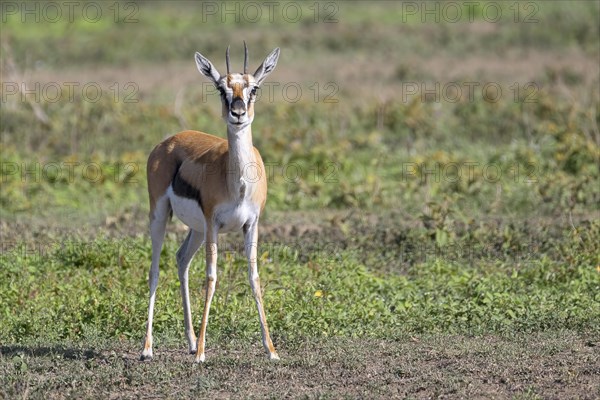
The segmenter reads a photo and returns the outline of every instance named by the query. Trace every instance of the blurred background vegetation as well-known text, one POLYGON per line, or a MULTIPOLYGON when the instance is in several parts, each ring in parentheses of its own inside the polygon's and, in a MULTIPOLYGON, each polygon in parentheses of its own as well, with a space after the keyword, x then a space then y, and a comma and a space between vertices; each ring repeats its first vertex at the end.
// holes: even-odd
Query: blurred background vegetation
POLYGON ((254 140, 272 170, 268 210, 285 210, 358 207, 372 209, 400 207, 413 216, 423 211, 423 202, 450 203, 455 210, 465 212, 557 215, 570 211, 597 211, 598 200, 598 2, 567 2, 481 3, 476 7, 463 7, 459 21, 454 23, 456 7, 446 9, 445 3, 347 3, 281 4, 274 9, 250 7, 245 3, 139 2, 82 3, 60 18, 42 3, 26 3, 37 15, 5 7, 2 26, 3 81, 2 122, 3 186, 0 207, 8 219, 63 214, 101 218, 130 209, 146 208, 144 161, 151 148, 164 137, 186 128, 224 135, 218 98, 196 69, 191 55, 199 50, 224 70, 224 49, 231 43, 234 66, 241 68, 242 40, 249 42, 251 67, 255 68, 272 48, 280 45, 283 57, 258 101, 254 140), (48 117, 45 121, 35 117, 32 105, 48 117), (35 93, 15 92, 14 83, 35 93), (427 8, 439 11, 428 15, 427 8))

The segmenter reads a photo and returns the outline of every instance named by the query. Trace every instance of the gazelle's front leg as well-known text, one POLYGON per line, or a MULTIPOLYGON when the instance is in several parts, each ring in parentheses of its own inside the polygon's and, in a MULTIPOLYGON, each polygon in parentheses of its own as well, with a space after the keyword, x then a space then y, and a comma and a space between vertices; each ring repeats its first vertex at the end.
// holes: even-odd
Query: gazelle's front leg
POLYGON ((263 345, 267 354, 270 359, 275 360, 279 359, 270 337, 269 331, 264 310, 260 283, 257 266, 258 219, 252 223, 244 226, 244 232, 246 255, 248 259, 248 269, 249 279, 253 294, 258 310, 261 327, 263 345))
POLYGON ((205 343, 206 331, 210 307, 215 289, 217 277, 217 232, 216 227, 207 224, 206 240, 206 244, 205 248, 206 252, 206 295, 199 336, 197 342, 197 348, 195 361, 198 363, 205 361, 205 343))

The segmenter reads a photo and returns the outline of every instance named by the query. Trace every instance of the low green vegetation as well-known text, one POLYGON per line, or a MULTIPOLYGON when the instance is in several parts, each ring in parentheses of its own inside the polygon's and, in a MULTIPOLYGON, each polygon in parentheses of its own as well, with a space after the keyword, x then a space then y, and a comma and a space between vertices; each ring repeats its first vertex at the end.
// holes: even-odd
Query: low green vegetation
MULTIPOLYGON (((467 334, 528 332, 551 329, 575 329, 597 332, 600 315, 596 243, 600 225, 595 223, 580 234, 564 234, 554 254, 540 247, 538 257, 528 253, 532 248, 517 249, 508 240, 496 259, 473 253, 485 251, 484 243, 456 241, 452 247, 431 245, 427 250, 408 238, 403 244, 413 246, 413 252, 397 246, 395 256, 413 264, 407 274, 380 274, 360 262, 359 248, 342 249, 335 243, 321 242, 322 247, 302 253, 292 244, 270 242, 261 246, 261 271, 268 313, 276 339, 288 345, 311 337, 332 336, 398 338, 411 334, 443 332, 467 334)), ((99 338, 139 339, 145 323, 147 302, 146 278, 150 247, 147 239, 112 240, 98 239, 91 241, 58 241, 53 247, 33 249, 20 245, 2 255, 3 304, 13 305, 4 309, 0 335, 8 342, 76 342, 99 338)), ((257 317, 245 274, 245 259, 233 247, 225 246, 225 254, 221 259, 220 278, 209 329, 211 341, 258 338, 257 317)), ((179 343, 184 339, 175 261, 176 241, 169 241, 163 256, 164 264, 158 299, 156 325, 158 343, 179 343)), ((198 313, 202 306, 199 284, 202 280, 203 262, 198 261, 192 273, 194 309, 198 313)))

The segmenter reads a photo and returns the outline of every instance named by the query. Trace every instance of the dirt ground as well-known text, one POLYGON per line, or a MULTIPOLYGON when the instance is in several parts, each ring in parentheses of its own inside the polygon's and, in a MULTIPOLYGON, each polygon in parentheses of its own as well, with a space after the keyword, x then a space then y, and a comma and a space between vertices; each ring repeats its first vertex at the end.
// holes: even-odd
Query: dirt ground
POLYGON ((600 395, 600 341, 575 332, 546 332, 514 337, 483 336, 475 337, 441 335, 421 337, 407 337, 402 340, 333 338, 315 341, 307 338, 297 345, 279 343, 280 362, 270 362, 264 358, 258 340, 253 346, 247 343, 213 344, 207 353, 207 362, 202 365, 193 364, 193 356, 185 354, 185 347, 157 347, 153 362, 138 362, 138 349, 131 344, 113 344, 101 349, 52 347, 0 347, 0 398, 185 398, 194 397, 218 399, 223 398, 334 398, 503 399, 508 398, 531 399, 597 399, 600 395))

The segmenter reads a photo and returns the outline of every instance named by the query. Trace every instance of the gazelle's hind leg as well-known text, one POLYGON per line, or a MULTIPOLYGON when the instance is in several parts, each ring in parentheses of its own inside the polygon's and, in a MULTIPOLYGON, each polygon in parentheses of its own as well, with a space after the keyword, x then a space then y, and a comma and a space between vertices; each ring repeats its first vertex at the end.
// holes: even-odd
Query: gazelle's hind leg
POLYGON ((212 301, 216 285, 217 275, 217 236, 218 232, 216 228, 207 224, 206 241, 206 245, 205 249, 206 253, 206 295, 199 336, 197 340, 196 363, 205 362, 205 357, 206 331, 211 303, 212 301))
POLYGON ((157 202, 150 221, 150 230, 152 245, 152 258, 149 276, 149 285, 150 293, 146 336, 144 342, 144 348, 141 356, 141 360, 149 360, 153 358, 152 339, 152 327, 155 299, 159 276, 159 266, 160 256, 164 240, 166 225, 170 212, 170 203, 167 196, 162 196, 157 202))
POLYGON ((189 297, 188 278, 189 268, 193 257, 203 242, 203 233, 190 229, 186 238, 177 253, 178 274, 179 278, 182 301, 186 337, 188 341, 189 349, 190 353, 195 353, 197 348, 196 343, 196 337, 193 328, 189 297))

